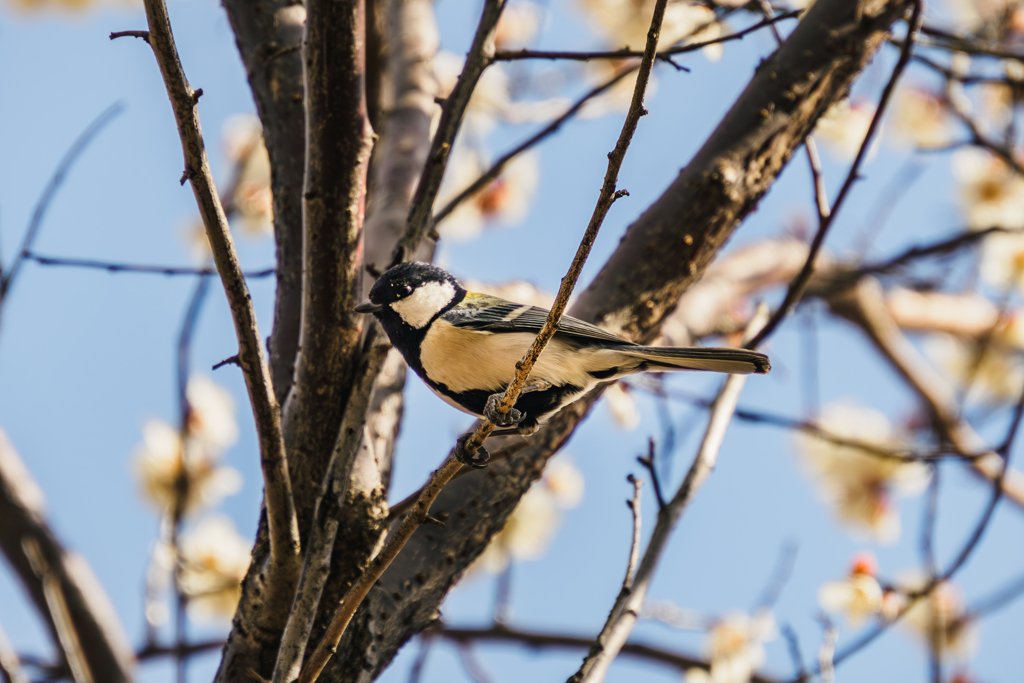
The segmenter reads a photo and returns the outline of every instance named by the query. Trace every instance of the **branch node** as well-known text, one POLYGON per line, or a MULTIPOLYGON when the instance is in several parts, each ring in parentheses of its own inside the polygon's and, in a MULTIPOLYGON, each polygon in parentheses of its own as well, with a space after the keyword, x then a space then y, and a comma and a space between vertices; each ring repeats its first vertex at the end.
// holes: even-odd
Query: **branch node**
POLYGON ((197 104, 204 93, 203 88, 199 88, 194 90, 191 96, 193 106, 197 104))
POLYGON ((423 523, 428 524, 440 527, 442 529, 446 527, 445 523, 439 519, 427 514, 424 518, 423 523))
POLYGON ((238 353, 219 362, 212 366, 212 370, 216 370, 226 365, 231 364, 241 367, 240 358, 238 353))
POLYGON ((149 32, 140 30, 127 30, 129 31, 111 32, 108 39, 112 40, 124 37, 133 37, 142 39, 148 44, 150 44, 149 32))

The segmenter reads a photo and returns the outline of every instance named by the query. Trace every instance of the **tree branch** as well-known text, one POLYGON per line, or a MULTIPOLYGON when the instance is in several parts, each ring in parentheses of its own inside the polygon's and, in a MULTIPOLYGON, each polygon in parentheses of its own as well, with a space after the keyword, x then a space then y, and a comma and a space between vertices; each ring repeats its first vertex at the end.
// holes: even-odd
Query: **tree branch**
MULTIPOLYGON (((902 0, 884 3, 818 0, 777 53, 764 62, 714 133, 664 194, 632 225, 607 264, 570 311, 573 316, 596 323, 638 342, 656 338, 661 323, 679 300, 679 295, 698 279, 733 229, 757 204, 822 113, 838 99, 908 5, 902 0)), ((432 508, 432 514, 449 513, 445 529, 420 528, 371 592, 354 618, 360 633, 373 633, 373 650, 350 646, 346 635, 329 670, 333 678, 365 682, 373 679, 410 635, 429 624, 442 597, 503 523, 530 484, 539 476, 548 457, 565 443, 599 394, 599 390, 563 409, 539 432, 484 472, 473 472, 446 485, 432 508)))
MULTIPOLYGON (((630 635, 646 600, 646 596, 662 553, 679 519, 702 487, 714 468, 722 442, 741 393, 747 379, 746 375, 731 375, 725 381, 714 403, 702 443, 688 472, 676 493, 659 512, 658 518, 630 590, 624 600, 617 600, 604 626, 576 674, 568 679, 569 683, 596 682, 604 680, 610 666, 630 635)), ((745 336, 749 339, 755 336, 768 319, 767 309, 763 305, 749 325, 745 336)))
POLYGON ((352 311, 360 296, 359 251, 364 215, 367 175, 373 136, 367 113, 364 83, 365 1, 343 3, 313 0, 305 4, 308 13, 303 49, 306 116, 306 160, 303 202, 303 305, 298 357, 293 386, 283 409, 283 431, 293 471, 296 511, 303 541, 310 528, 314 505, 342 420, 359 359, 362 318, 352 311))
POLYGON ((922 0, 914 0, 912 14, 908 22, 907 35, 898 60, 883 91, 867 131, 845 180, 830 210, 824 209, 824 196, 816 163, 817 155, 812 141, 809 137, 808 153, 815 182, 816 205, 819 213, 819 226, 810 247, 807 259, 801 271, 791 283, 782 302, 770 321, 749 344, 749 348, 757 348, 767 337, 771 335, 803 295, 814 271, 816 258, 820 251, 827 233, 843 203, 859 176, 859 170, 877 130, 892 94, 910 58, 914 40, 922 19, 922 0))
POLYGON ((283 405, 291 386, 298 346, 302 293, 302 187, 305 162, 305 129, 302 70, 300 47, 306 16, 305 7, 290 0, 224 0, 223 4, 232 27, 263 127, 263 137, 270 161, 276 255, 277 292, 275 300, 273 328, 268 342, 270 371, 278 404, 283 405))
MULTIPOLYGON (((828 302, 833 312, 858 326, 895 370, 901 375, 930 409, 940 435, 951 443, 956 450, 964 454, 979 453, 986 454, 968 461, 973 470, 990 482, 1001 476, 1003 459, 987 448, 983 440, 961 416, 955 390, 920 355, 899 329, 886 309, 880 285, 872 278, 865 278, 844 293, 830 298, 828 302)), ((1014 468, 1001 479, 1005 494, 1019 506, 1024 506, 1024 474, 1014 468)))
MULTIPOLYGON (((644 52, 625 48, 620 50, 579 52, 573 51, 546 51, 525 49, 512 51, 497 51, 494 56, 494 61, 509 61, 535 59, 580 61, 605 60, 618 60, 643 57, 644 52)), ((796 18, 805 10, 791 10, 765 19, 734 33, 708 40, 680 45, 656 52, 656 59, 663 61, 671 61, 672 56, 697 51, 709 46, 743 39, 747 35, 787 19, 796 18)))
POLYGON ((266 504, 269 529, 272 582, 267 586, 267 600, 288 599, 298 570, 298 532, 278 406, 264 356, 254 309, 237 256, 224 212, 212 178, 196 110, 197 99, 184 74, 174 42, 164 0, 144 0, 151 45, 162 75, 174 113, 185 158, 185 176, 190 180, 224 290, 231 310, 239 345, 239 363, 245 379, 260 445, 261 465, 266 492, 266 504))
POLYGON ((0 310, 11 287, 20 270, 22 264, 29 254, 43 222, 46 212, 70 169, 81 154, 104 127, 123 110, 123 103, 116 102, 101 113, 76 139, 65 153, 37 202, 19 248, 12 262, 4 272, 0 272, 0 310))
POLYGON ((423 238, 432 232, 434 226, 432 221, 433 207, 456 136, 476 85, 485 68, 492 62, 495 50, 494 37, 498 21, 507 0, 485 0, 480 20, 461 74, 453 90, 445 100, 436 132, 420 177, 407 219, 405 232, 397 243, 389 266, 411 259, 423 238))
MULTIPOLYGON (((65 267, 104 270, 110 273, 126 273, 157 274, 167 276, 200 276, 217 274, 217 270, 213 268, 205 268, 162 266, 101 261, 90 259, 67 258, 43 256, 29 251, 25 256, 25 260, 30 260, 44 266, 65 267)), ((243 277, 247 279, 261 279, 275 274, 274 268, 243 272, 243 277)))
MULTIPOLYGON (((458 642, 491 642, 518 643, 533 649, 584 649, 590 647, 594 641, 589 637, 564 634, 528 631, 498 625, 487 628, 458 628, 439 623, 423 633, 427 637, 436 635, 446 639, 458 642)), ((633 641, 625 643, 621 650, 622 654, 648 661, 664 664, 680 672, 693 668, 709 669, 709 664, 707 660, 633 641)), ((755 674, 749 679, 754 683, 775 683, 775 679, 755 674)))
POLYGON ((0 532, 0 547, 51 632, 55 645, 64 651, 70 662, 76 656, 64 648, 65 640, 77 644, 80 665, 94 681, 121 683, 132 681, 135 662, 132 649, 112 605, 83 557, 68 552, 54 535, 45 518, 43 495, 4 433, 0 431, 0 532))

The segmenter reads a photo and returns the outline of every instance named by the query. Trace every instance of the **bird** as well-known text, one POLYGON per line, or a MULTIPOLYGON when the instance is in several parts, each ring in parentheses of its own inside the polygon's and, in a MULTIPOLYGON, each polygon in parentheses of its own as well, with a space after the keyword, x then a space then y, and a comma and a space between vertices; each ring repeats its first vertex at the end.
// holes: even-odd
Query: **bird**
MULTIPOLYGON (((448 271, 430 264, 412 261, 393 266, 380 276, 370 290, 368 299, 355 307, 357 313, 373 314, 406 362, 437 396, 457 409, 489 420, 498 427, 492 435, 532 435, 544 421, 597 385, 636 373, 688 370, 711 371, 734 374, 766 374, 771 370, 767 355, 745 349, 698 347, 690 348, 641 346, 576 318, 563 315, 556 332, 536 362, 519 399, 507 414, 497 410, 498 401, 516 371, 516 364, 523 356, 548 318, 549 310, 467 290, 448 271)), ((457 450, 457 456, 466 464, 480 466, 480 458, 457 450)))

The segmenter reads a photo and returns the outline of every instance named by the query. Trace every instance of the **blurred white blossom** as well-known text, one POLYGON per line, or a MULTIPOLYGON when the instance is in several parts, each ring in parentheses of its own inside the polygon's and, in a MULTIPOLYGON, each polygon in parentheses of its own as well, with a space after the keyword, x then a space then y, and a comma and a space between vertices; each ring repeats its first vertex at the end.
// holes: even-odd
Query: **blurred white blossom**
POLYGON ((495 33, 495 43, 497 48, 507 50, 524 48, 533 40, 539 30, 544 10, 537 4, 528 0, 522 0, 515 2, 509 3, 502 12, 495 33))
POLYGON ((605 403, 612 417, 614 425, 624 431, 631 431, 637 428, 641 421, 641 415, 635 399, 628 387, 620 382, 615 382, 608 386, 603 393, 605 403))
POLYGON ((960 390, 967 390, 965 398, 968 402, 997 403, 1015 399, 1024 389, 1024 365, 1021 361, 1019 350, 1014 350, 1015 341, 1014 336, 1020 325, 1016 325, 994 333, 992 338, 982 347, 976 341, 938 333, 929 336, 924 347, 927 354, 939 367, 947 373, 960 390))
POLYGON ((241 583, 249 566, 251 543, 239 535, 230 519, 220 515, 203 518, 194 529, 181 540, 179 588, 189 598, 188 607, 190 616, 202 616, 220 619, 230 619, 233 615, 240 596, 241 583))
POLYGON ((712 627, 709 633, 706 647, 710 665, 709 670, 693 668, 686 672, 686 683, 748 683, 754 671, 765 662, 765 650, 763 644, 775 639, 777 631, 774 618, 769 610, 761 610, 752 616, 740 613, 727 616, 712 627))
MULTIPOLYGON (((925 597, 918 600, 911 605, 900 622, 906 630, 928 646, 932 651, 964 661, 969 660, 977 650, 978 636, 975 622, 967 617, 966 606, 960 589, 949 581, 940 583, 925 597)), ((922 574, 916 574, 904 579, 903 585, 910 591, 919 590, 927 584, 922 574)))
POLYGON ((222 135, 226 157, 235 165, 235 175, 233 183, 232 204, 241 219, 241 226, 251 234, 259 236, 272 234, 273 208, 272 204, 270 159, 262 137, 262 124, 256 115, 233 115, 224 124, 222 135))
POLYGON ((134 10, 142 4, 135 0, 7 0, 6 4, 16 10, 27 13, 55 13, 70 12, 79 13, 94 9, 109 8, 118 8, 128 10, 134 10))
MULTIPOLYGON (((902 461, 896 458, 879 456, 855 445, 841 445, 814 435, 802 433, 797 436, 798 451, 823 500, 834 508, 839 518, 857 534, 880 543, 892 543, 899 537, 900 520, 898 507, 894 499, 896 495, 915 495, 924 490, 929 480, 929 470, 923 463, 902 461)), ((898 448, 903 441, 893 430, 889 420, 881 413, 872 409, 843 403, 827 405, 815 422, 825 432, 844 439, 890 450, 898 448)))
POLYGON ((953 157, 953 167, 954 175, 960 186, 961 208, 969 227, 973 229, 985 229, 991 227, 1024 228, 1024 179, 999 158, 988 151, 970 147, 957 150, 953 157))
MULTIPOLYGON (((602 34, 613 49, 626 48, 637 50, 644 49, 654 7, 656 0, 579 0, 579 6, 602 34)), ((658 45, 659 49, 664 49, 681 42, 701 42, 716 38, 721 34, 721 26, 714 11, 700 2, 685 0, 669 3, 665 12, 658 45)), ((721 55, 721 45, 714 45, 708 57, 714 60, 721 55)))
POLYGON ((881 612, 883 607, 884 592, 876 577, 877 571, 877 562, 873 554, 865 552, 858 555, 855 559, 848 577, 840 581, 828 582, 822 585, 818 594, 819 603, 825 611, 844 613, 852 627, 857 627, 866 619, 881 612))
POLYGON ((948 145, 952 140, 952 122, 946 106, 940 98, 925 89, 911 86, 899 90, 893 103, 892 129, 897 136, 920 148, 934 148, 948 145))
MULTIPOLYGON (((439 233, 445 238, 457 241, 464 241, 477 237, 487 224, 512 225, 523 219, 528 212, 537 186, 539 171, 539 162, 536 153, 527 152, 516 157, 507 164, 499 175, 481 190, 461 202, 438 226, 439 233)), ((437 211, 442 208, 479 178, 490 167, 481 153, 459 146, 453 153, 435 205, 437 211)))
POLYGON ((192 408, 183 432, 158 419, 151 420, 143 426, 143 441, 136 449, 134 459, 136 475, 144 498, 162 511, 169 511, 183 494, 182 511, 188 513, 211 506, 224 497, 237 492, 241 486, 241 476, 235 469, 218 464, 223 452, 237 441, 238 429, 234 414, 234 403, 229 393, 202 376, 189 380, 187 396, 192 408))
POLYGON ((832 155, 842 160, 853 160, 864 140, 874 114, 874 105, 866 101, 859 101, 851 103, 849 99, 843 99, 832 105, 818 121, 814 131, 815 138, 820 140, 832 155))
POLYGON ((561 458, 550 463, 546 469, 542 478, 529 489, 507 520, 501 531, 496 534, 473 566, 489 573, 500 573, 513 561, 537 559, 545 551, 560 523, 561 511, 576 507, 582 498, 584 487, 583 476, 569 460, 561 458))

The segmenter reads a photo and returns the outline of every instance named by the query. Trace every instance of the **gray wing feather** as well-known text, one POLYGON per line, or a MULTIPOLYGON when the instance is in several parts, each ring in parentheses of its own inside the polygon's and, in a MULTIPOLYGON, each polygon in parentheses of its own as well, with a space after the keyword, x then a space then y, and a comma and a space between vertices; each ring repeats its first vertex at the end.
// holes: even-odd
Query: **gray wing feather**
MULTIPOLYGON (((496 297, 471 293, 463 302, 443 315, 443 319, 457 327, 496 333, 525 332, 539 332, 547 318, 549 311, 543 308, 518 304, 496 297)), ((584 343, 598 341, 633 347, 632 343, 600 328, 570 316, 562 316, 557 335, 564 337, 569 337, 584 343)))

